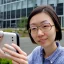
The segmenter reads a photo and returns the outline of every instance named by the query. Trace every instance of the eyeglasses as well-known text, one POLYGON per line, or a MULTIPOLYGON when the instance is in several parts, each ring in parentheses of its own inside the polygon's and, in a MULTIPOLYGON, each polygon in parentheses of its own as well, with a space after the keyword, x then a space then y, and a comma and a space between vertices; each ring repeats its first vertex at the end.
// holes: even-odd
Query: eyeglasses
POLYGON ((30 32, 33 33, 37 33, 39 28, 42 32, 47 32, 51 30, 54 25, 52 25, 49 23, 44 23, 46 24, 42 24, 39 26, 30 27, 29 30, 29 34, 30 32))

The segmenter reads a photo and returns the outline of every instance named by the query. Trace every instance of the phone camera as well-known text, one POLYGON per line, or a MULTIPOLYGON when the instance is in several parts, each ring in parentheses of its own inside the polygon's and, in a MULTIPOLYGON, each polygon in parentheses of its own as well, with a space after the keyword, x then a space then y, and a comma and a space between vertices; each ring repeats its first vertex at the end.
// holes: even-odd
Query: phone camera
POLYGON ((12 41, 14 41, 13 38, 12 36, 12 41))

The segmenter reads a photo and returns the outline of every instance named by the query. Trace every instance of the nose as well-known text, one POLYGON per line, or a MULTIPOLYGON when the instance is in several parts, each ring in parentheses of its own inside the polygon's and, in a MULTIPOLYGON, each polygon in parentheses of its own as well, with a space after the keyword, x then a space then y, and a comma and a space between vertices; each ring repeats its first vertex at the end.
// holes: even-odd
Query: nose
POLYGON ((39 29, 38 32, 38 34, 37 34, 39 37, 44 35, 44 32, 43 31, 39 29))

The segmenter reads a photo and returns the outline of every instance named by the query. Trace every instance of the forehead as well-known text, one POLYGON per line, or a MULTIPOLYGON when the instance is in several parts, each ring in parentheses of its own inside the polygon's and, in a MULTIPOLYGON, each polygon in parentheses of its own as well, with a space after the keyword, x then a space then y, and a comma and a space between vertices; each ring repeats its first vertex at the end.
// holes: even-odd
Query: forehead
POLYGON ((33 24, 34 24, 47 23, 54 24, 52 19, 51 18, 47 13, 42 12, 40 13, 39 13, 33 16, 30 21, 30 25, 33 24))

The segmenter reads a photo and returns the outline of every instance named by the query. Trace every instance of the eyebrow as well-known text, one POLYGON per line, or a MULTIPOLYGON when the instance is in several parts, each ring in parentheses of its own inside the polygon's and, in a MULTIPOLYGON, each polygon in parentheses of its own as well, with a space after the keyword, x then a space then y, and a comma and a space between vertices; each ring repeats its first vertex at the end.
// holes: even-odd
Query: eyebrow
POLYGON ((46 20, 45 20, 40 23, 50 23, 46 20))
MULTIPOLYGON (((42 21, 41 20, 40 24, 43 23, 50 23, 46 20, 42 21)), ((37 25, 35 23, 31 23, 33 24, 29 24, 32 25, 37 25)))

